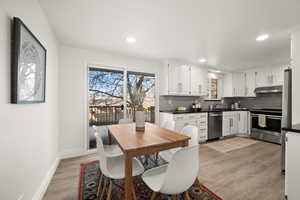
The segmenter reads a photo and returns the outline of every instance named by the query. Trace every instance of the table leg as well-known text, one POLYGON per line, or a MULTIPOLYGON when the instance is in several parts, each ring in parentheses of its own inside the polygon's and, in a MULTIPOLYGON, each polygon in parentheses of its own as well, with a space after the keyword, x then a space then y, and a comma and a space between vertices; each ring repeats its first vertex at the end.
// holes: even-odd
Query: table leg
POLYGON ((133 181, 132 174, 132 158, 127 152, 125 155, 125 200, 132 200, 132 179, 133 181))
POLYGON ((110 146, 112 143, 112 137, 110 131, 108 129, 108 142, 110 146))

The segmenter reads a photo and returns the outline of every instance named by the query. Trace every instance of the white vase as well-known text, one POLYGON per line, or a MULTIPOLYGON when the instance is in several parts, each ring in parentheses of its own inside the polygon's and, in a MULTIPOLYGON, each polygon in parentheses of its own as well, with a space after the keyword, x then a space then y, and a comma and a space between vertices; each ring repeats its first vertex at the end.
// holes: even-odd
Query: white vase
POLYGON ((136 127, 140 129, 145 127, 145 117, 146 119, 145 114, 145 112, 143 111, 136 111, 135 116, 136 120, 135 118, 136 123, 136 127))

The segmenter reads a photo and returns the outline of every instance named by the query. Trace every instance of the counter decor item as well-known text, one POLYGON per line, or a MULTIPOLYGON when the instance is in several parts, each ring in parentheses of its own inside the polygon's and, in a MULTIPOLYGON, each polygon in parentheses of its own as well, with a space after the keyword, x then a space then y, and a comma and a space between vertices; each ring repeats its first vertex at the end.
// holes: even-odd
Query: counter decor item
POLYGON ((25 25, 19 18, 15 17, 13 19, 12 41, 11 58, 11 103, 18 104, 44 103, 45 101, 46 60, 46 49, 34 35, 25 25))
POLYGON ((181 105, 180 105, 176 107, 176 110, 179 111, 186 111, 187 109, 185 106, 181 105))
POLYGON ((140 105, 139 107, 138 105, 136 112, 135 111, 136 126, 136 130, 139 131, 144 131, 145 129, 145 119, 146 121, 145 113, 144 109, 142 105, 140 105))

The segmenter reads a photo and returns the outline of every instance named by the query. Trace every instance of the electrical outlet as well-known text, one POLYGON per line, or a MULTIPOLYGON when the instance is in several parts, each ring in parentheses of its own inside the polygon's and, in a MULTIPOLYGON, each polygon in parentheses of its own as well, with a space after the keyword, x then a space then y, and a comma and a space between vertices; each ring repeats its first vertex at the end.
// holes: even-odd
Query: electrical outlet
POLYGON ((169 106, 170 105, 172 104, 172 100, 170 98, 168 101, 169 106))
POLYGON ((17 200, 22 200, 24 196, 24 194, 21 194, 17 200))

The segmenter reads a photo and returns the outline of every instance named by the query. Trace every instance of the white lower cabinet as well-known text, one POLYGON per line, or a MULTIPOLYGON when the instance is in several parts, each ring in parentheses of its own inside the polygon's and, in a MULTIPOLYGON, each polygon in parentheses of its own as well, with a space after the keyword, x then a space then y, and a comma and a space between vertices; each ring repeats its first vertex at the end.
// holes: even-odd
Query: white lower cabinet
POLYGON ((227 112, 223 112, 223 125, 222 129, 223 133, 223 136, 236 135, 236 134, 243 135, 247 134, 248 132, 248 111, 229 111, 227 112))
POLYGON ((299 172, 300 166, 299 147, 300 139, 300 134, 296 133, 288 132, 286 136, 286 165, 285 186, 285 194, 286 194, 288 198, 286 199, 291 200, 299 200, 300 196, 300 192, 299 188, 300 182, 300 176, 299 172))
POLYGON ((207 118, 208 114, 206 113, 185 114, 176 114, 160 112, 160 124, 163 124, 165 120, 173 120, 175 123, 175 131, 180 133, 185 126, 190 125, 196 126, 198 128, 198 132, 199 142, 202 142, 207 140, 208 136, 208 127, 207 118))
POLYGON ((247 111, 237 111, 238 125, 238 129, 237 134, 246 135, 248 134, 248 120, 249 112, 247 111))

